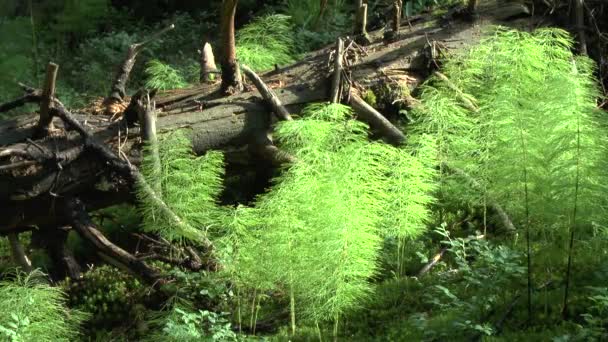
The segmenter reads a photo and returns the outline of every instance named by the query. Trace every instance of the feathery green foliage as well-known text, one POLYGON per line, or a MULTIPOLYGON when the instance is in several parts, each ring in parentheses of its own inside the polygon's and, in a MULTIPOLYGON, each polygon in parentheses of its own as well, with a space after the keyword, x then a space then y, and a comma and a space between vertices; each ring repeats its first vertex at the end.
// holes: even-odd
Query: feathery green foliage
POLYGON ((545 240, 568 241, 566 233, 570 230, 564 304, 566 311, 575 232, 578 227, 604 226, 606 222, 606 188, 608 180, 604 171, 607 165, 608 147, 605 134, 606 118, 595 106, 599 93, 594 81, 592 62, 584 57, 574 57, 571 51, 573 43, 566 31, 555 29, 540 29, 532 33, 528 33, 498 28, 496 33, 468 52, 448 61, 444 67, 450 81, 440 78, 435 80, 436 87, 428 86, 422 96, 423 107, 419 112, 420 119, 414 130, 437 135, 440 146, 439 161, 461 168, 478 180, 485 192, 472 196, 463 196, 467 191, 448 178, 446 184, 452 192, 484 207, 488 197, 500 202, 518 225, 525 230, 527 257, 528 316, 532 315, 532 275, 531 240, 533 236, 543 236, 545 240))
MULTIPOLYGON (((254 211, 249 212, 257 221, 247 233, 240 248, 240 263, 236 273, 246 272, 252 283, 267 282, 278 284, 290 294, 293 321, 296 307, 300 318, 316 321, 337 320, 346 312, 360 306, 371 290, 370 279, 376 274, 383 235, 416 236, 428 214, 424 206, 432 200, 427 194, 433 189, 431 165, 417 160, 420 156, 429 154, 429 150, 421 150, 418 155, 377 142, 369 142, 367 125, 354 120, 351 108, 337 104, 312 104, 302 112, 304 119, 280 123, 275 132, 283 148, 298 159, 275 182, 271 190, 258 199, 254 211), (404 217, 410 210, 413 215, 404 217), (406 185, 408 189, 399 188, 406 185)), ((426 146, 432 150, 431 143, 426 146)))
POLYGON ((156 174, 152 155, 146 150, 143 162, 142 173, 149 184, 159 184, 161 190, 160 197, 169 208, 178 216, 181 221, 176 223, 174 218, 168 217, 142 190, 138 191, 138 197, 143 218, 143 230, 156 232, 171 241, 183 239, 198 241, 216 223, 221 219, 221 210, 215 202, 222 188, 223 162, 223 156, 220 152, 210 151, 206 155, 198 157, 194 156, 192 151, 191 142, 182 131, 176 131, 163 136, 159 146, 159 156, 161 164, 160 175, 156 174))
MULTIPOLYGON (((427 85, 422 95, 423 105, 414 131, 434 134, 438 138, 440 160, 465 170, 479 181, 487 190, 487 195, 499 201, 519 223, 524 222, 525 210, 529 210, 531 223, 535 228, 550 231, 567 226, 572 214, 573 200, 586 210, 578 224, 600 223, 605 220, 603 192, 607 183, 601 168, 606 165, 606 139, 602 133, 607 120, 599 114, 595 103, 598 93, 593 80, 591 62, 583 57, 575 58, 570 51, 572 42, 567 33, 558 29, 541 29, 531 34, 522 32, 498 29, 496 33, 468 52, 448 61, 445 66, 445 73, 462 93, 457 92, 438 79, 432 81, 433 86, 427 85), (478 101, 480 111, 472 112, 462 105, 463 94, 478 101), (523 197, 527 186, 529 194, 527 204, 523 197), (578 195, 574 195, 578 183, 578 195)), ((483 194, 468 197, 479 203, 483 194)))
POLYGON ((145 85, 147 88, 163 90, 183 88, 188 85, 179 71, 169 65, 155 59, 148 62, 145 71, 147 78, 145 85))
POLYGON ((276 65, 284 65, 295 61, 293 27, 288 16, 278 14, 274 14, 257 18, 237 32, 236 39, 236 50, 239 61, 257 71, 262 71, 270 69, 276 65))
POLYGON ((348 10, 348 2, 344 0, 340 0, 328 1, 321 17, 321 3, 317 0, 286 0, 285 5, 284 12, 291 17, 293 23, 297 45, 297 51, 302 53, 317 49, 329 43, 334 42, 338 36, 347 32, 352 28, 352 21, 351 14, 348 10))
POLYGON ((45 342, 58 341, 73 341, 79 334, 79 325, 89 316, 84 313, 69 309, 65 306, 66 300, 60 288, 52 287, 45 283, 43 274, 39 271, 35 271, 27 275, 19 273, 15 274, 13 281, 3 281, 0 285, 0 336, 2 341, 41 341, 45 342))

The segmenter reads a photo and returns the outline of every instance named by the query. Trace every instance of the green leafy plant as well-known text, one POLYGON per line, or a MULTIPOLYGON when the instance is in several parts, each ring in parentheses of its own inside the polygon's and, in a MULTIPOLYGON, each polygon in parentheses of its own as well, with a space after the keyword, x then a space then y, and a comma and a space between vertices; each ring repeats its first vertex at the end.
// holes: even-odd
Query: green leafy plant
POLYGON ((59 287, 52 287, 45 283, 44 276, 40 271, 35 271, 29 274, 16 273, 13 280, 0 283, 0 336, 2 340, 18 342, 23 341, 73 341, 79 334, 79 325, 89 316, 83 312, 66 308, 66 297, 59 287))
POLYGON ((324 11, 321 11, 321 3, 317 0, 287 0, 285 3, 284 13, 290 16, 295 26, 295 33, 298 51, 302 53, 310 51, 332 42, 341 34, 349 31, 352 27, 352 23, 347 2, 343 0, 327 1, 324 11))
POLYGON ((147 339, 150 341, 232 341, 238 341, 236 333, 232 331, 230 322, 227 318, 227 313, 217 313, 205 310, 195 310, 187 305, 182 304, 174 306, 168 311, 151 321, 152 325, 158 326, 159 330, 147 339))
POLYGON ((163 137, 159 146, 160 170, 155 170, 153 154, 145 152, 142 173, 149 184, 159 184, 161 192, 157 194, 177 217, 178 221, 159 206, 159 203, 148 197, 145 192, 138 192, 138 197, 140 201, 140 208, 143 218, 143 229, 147 231, 156 232, 171 241, 186 239, 199 242, 208 229, 220 222, 223 210, 217 205, 216 200, 222 188, 223 162, 222 153, 211 151, 200 157, 193 156, 191 143, 183 131, 176 131, 163 137))
POLYGON ((376 274, 383 235, 405 238, 414 236, 422 229, 428 212, 423 208, 431 200, 428 194, 432 189, 432 166, 421 161, 433 150, 432 142, 420 149, 418 154, 367 140, 367 125, 354 120, 350 107, 334 104, 316 104, 308 107, 302 113, 304 119, 280 123, 275 132, 282 147, 298 159, 276 181, 271 190, 257 200, 244 225, 255 229, 241 233, 237 271, 237 277, 246 276, 254 283, 274 283, 285 290, 290 299, 292 334, 295 329, 296 316, 314 322, 333 321, 336 329, 341 315, 359 306, 372 290, 368 280, 376 274), (408 191, 396 191, 402 186, 409 186, 408 191))
POLYGON ((572 231, 569 241, 573 241, 575 229, 605 222, 605 201, 603 189, 608 182, 602 169, 606 162, 606 145, 603 130, 607 122, 595 105, 599 94, 594 80, 592 62, 585 58, 572 56, 572 40, 566 32, 558 29, 542 29, 529 33, 498 28, 493 35, 468 52, 448 60, 445 66, 445 76, 435 78, 422 94, 423 105, 418 111, 419 115, 414 131, 434 134, 438 138, 439 148, 438 160, 441 164, 462 169, 479 182, 482 191, 467 189, 458 175, 444 178, 446 192, 453 192, 473 203, 485 206, 488 197, 502 204, 515 221, 516 225, 525 229, 528 259, 528 290, 530 294, 532 284, 532 262, 530 258, 530 240, 541 235, 547 242, 572 231))
POLYGON ((293 62, 295 58, 295 46, 293 34, 293 26, 288 16, 277 14, 263 16, 256 19, 251 22, 238 31, 236 37, 236 46, 237 56, 240 62, 249 66, 255 70, 262 71, 270 69, 277 65, 284 65, 293 62))
POLYGON ((187 86, 187 84, 181 74, 175 69, 169 65, 155 59, 148 62, 145 72, 147 76, 147 80, 145 84, 147 88, 163 90, 183 88, 187 86))

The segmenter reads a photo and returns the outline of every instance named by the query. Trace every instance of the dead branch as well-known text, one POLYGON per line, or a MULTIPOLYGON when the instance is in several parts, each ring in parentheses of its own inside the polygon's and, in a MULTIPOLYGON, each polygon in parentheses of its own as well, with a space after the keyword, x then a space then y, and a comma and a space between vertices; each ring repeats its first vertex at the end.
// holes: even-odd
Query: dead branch
MULTIPOLYGON (((118 70, 109 95, 104 101, 104 104, 108 111, 112 105, 123 102, 126 95, 126 85, 138 54, 146 44, 158 38, 170 30, 174 29, 175 25, 172 24, 167 27, 150 36, 148 39, 138 43, 132 44, 129 48, 126 56, 118 70)), ((112 115, 116 113, 108 113, 112 115)))
POLYGON ((292 117, 276 95, 264 82, 255 72, 246 65, 242 65, 241 67, 246 75, 255 86, 260 93, 264 99, 269 105, 277 117, 281 120, 287 121, 291 121, 292 117))
MULTIPOLYGON (((135 166, 116 157, 112 151, 106 146, 96 141, 92 135, 62 106, 59 102, 55 109, 54 107, 55 115, 63 120, 67 126, 72 128, 78 132, 82 137, 86 148, 96 152, 105 162, 109 166, 130 181, 132 185, 138 184, 142 190, 164 214, 171 218, 177 226, 182 226, 186 229, 190 229, 187 223, 180 219, 150 186, 135 166)), ((200 242, 203 247, 210 251, 212 250, 212 243, 205 236, 201 236, 200 242)))
POLYGON ((84 239, 90 242, 102 253, 123 265, 125 265, 130 272, 144 281, 149 284, 157 284, 161 279, 161 275, 154 269, 150 267, 126 251, 110 242, 96 227, 85 210, 83 203, 79 199, 75 198, 67 201, 65 215, 70 218, 72 226, 84 239))
POLYGON ((405 135, 387 119, 381 114, 368 104, 355 93, 351 91, 350 98, 350 104, 355 112, 361 119, 369 124, 373 128, 378 130, 382 136, 386 138, 388 142, 394 145, 400 145, 405 142, 405 135))
POLYGON ((28 103, 37 102, 40 100, 40 94, 38 93, 29 93, 25 95, 18 98, 5 103, 0 104, 0 113, 9 111, 10 110, 21 107, 28 103))
POLYGON ((447 86, 455 92, 456 92, 459 98, 462 102, 464 107, 472 111, 473 112, 477 112, 479 109, 476 104, 472 101, 472 97, 471 97, 466 94, 452 82, 451 82, 447 76, 438 71, 435 71, 434 74, 436 76, 441 80, 446 83, 447 86))
POLYGON ((448 249, 448 247, 444 247, 435 255, 434 255, 432 259, 426 264, 420 270, 417 274, 417 278, 422 276, 432 269, 441 259, 448 249))

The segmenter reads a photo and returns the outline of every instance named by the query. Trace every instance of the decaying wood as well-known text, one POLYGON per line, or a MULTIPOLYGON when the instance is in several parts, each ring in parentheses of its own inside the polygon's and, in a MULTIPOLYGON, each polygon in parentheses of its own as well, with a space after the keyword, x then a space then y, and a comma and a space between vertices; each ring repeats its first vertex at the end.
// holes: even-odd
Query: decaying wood
POLYGON ((108 96, 104 101, 104 105, 105 105, 109 114, 115 114, 111 107, 124 101, 126 94, 126 86, 132 69, 135 63, 137 55, 138 55, 146 44, 157 39, 165 33, 175 28, 174 24, 172 24, 167 27, 154 34, 144 41, 130 45, 125 58, 119 68, 111 88, 110 94, 108 96))
POLYGON ((211 45, 207 42, 204 42, 202 50, 198 50, 200 57, 200 72, 199 81, 200 83, 213 82, 213 78, 212 76, 218 72, 216 64, 215 59, 211 45))
POLYGON ((27 256, 24 249, 19 240, 17 233, 12 233, 7 236, 11 250, 12 255, 13 259, 18 266, 25 272, 32 272, 32 267, 31 262, 27 256))
POLYGON ((47 136, 54 128, 50 111, 55 95, 56 79, 58 71, 58 65, 54 63, 49 63, 47 66, 46 77, 42 95, 42 100, 40 106, 40 118, 38 124, 38 135, 42 137, 47 136))
POLYGON ((342 88, 341 76, 343 69, 343 65, 344 41, 338 37, 334 54, 334 67, 332 79, 330 102, 335 103, 339 103, 341 98, 342 88))
POLYGON ((245 74, 248 78, 255 86, 264 100, 269 104, 270 108, 280 120, 289 121, 293 120, 290 114, 281 102, 281 101, 276 95, 264 82, 255 72, 246 65, 242 65, 241 67, 245 74))
POLYGON ((374 129, 378 130, 383 137, 386 138, 389 143, 395 145, 402 145, 405 141, 405 136, 402 131, 393 125, 390 121, 362 99, 356 93, 351 93, 350 98, 350 104, 354 111, 361 120, 366 122, 374 129))
POLYGON ((121 248, 115 245, 106 238, 98 229, 90 219, 82 202, 77 199, 70 199, 67 203, 65 215, 70 217, 72 226, 79 234, 85 240, 93 244, 101 253, 123 265, 136 276, 152 286, 161 282, 161 277, 158 271, 150 267, 143 262, 121 248))
MULTIPOLYGON (((0 167, 26 161, 31 165, 17 169, 0 171, 0 235, 41 224, 66 224, 66 220, 57 212, 65 205, 57 199, 77 194, 90 210, 131 200, 129 184, 134 179, 131 166, 137 166, 141 158, 140 127, 134 124, 138 121, 137 111, 126 110, 124 122, 110 122, 108 117, 101 115, 89 115, 87 108, 69 116, 86 131, 88 135, 76 134, 70 121, 55 121, 56 128, 64 133, 59 137, 27 141, 33 138, 38 117, 32 115, 0 122, 0 167), (110 184, 108 190, 99 189, 100 184, 110 184), (129 161, 116 159, 117 153, 129 161)), ((211 149, 223 149, 228 155, 248 145, 261 148, 259 152, 281 156, 276 146, 258 144, 266 139, 273 123, 266 104, 257 92, 248 92, 222 97, 217 85, 203 84, 190 89, 170 91, 155 96, 158 134, 184 128, 191 133, 194 152, 201 154, 211 149)), ((373 43, 367 46, 365 56, 353 62, 349 69, 349 77, 355 89, 363 89, 374 86, 390 77, 406 79, 411 89, 421 81, 420 75, 425 73, 427 64, 423 50, 428 41, 439 41, 448 49, 463 49, 479 40, 479 31, 496 22, 486 20, 474 27, 467 23, 456 22, 447 27, 422 21, 413 26, 411 32, 388 45, 383 41, 382 32, 370 32, 373 43)), ((327 101, 331 96, 331 77, 327 63, 333 47, 312 53, 296 63, 259 76, 266 85, 280 85, 272 91, 288 112, 294 113, 310 102, 327 101)), ((40 103, 40 93, 30 93, 7 106, 1 104, 0 108, 12 107, 29 102, 40 103)), ((512 26, 525 29, 530 26, 530 20, 523 20, 512 26)), ((395 133, 394 142, 404 139, 395 133)), ((55 107, 52 112, 61 118, 55 107)), ((367 109, 365 102, 358 107, 367 109)))

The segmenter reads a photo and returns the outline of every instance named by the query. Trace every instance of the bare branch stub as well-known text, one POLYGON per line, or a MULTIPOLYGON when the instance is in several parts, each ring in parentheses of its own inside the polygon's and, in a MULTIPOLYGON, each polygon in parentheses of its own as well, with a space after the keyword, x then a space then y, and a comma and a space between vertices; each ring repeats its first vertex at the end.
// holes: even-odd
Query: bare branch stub
POLYGON ((364 3, 360 5, 357 11, 356 21, 355 26, 355 32, 354 32, 357 42, 362 45, 366 45, 371 43, 371 40, 367 31, 367 22, 368 4, 364 3))
POLYGON ((12 255, 15 262, 20 266, 23 271, 28 272, 32 272, 32 267, 31 262, 26 253, 18 237, 18 233, 8 233, 8 238, 11 250, 12 255))
POLYGON ((341 99, 342 91, 342 87, 341 76, 343 69, 344 42, 341 38, 337 38, 336 47, 334 55, 334 66, 332 82, 330 101, 333 103, 339 103, 341 99))
POLYGON ((37 129, 38 131, 38 136, 46 136, 54 129, 52 121, 52 117, 50 109, 53 105, 53 100, 55 96, 56 80, 59 66, 57 64, 50 62, 47 66, 46 77, 40 105, 40 116, 37 129))
POLYGON ((214 81, 213 74, 218 72, 212 47, 208 42, 204 42, 202 50, 199 50, 200 60, 200 70, 199 83, 210 83, 214 81))
POLYGON ((391 30, 386 32, 384 36, 385 40, 392 41, 398 39, 401 23, 402 10, 402 6, 401 1, 393 1, 392 11, 393 17, 391 25, 391 30))

